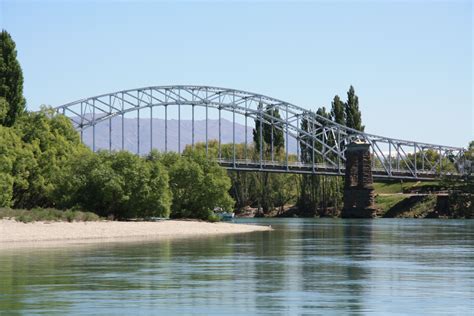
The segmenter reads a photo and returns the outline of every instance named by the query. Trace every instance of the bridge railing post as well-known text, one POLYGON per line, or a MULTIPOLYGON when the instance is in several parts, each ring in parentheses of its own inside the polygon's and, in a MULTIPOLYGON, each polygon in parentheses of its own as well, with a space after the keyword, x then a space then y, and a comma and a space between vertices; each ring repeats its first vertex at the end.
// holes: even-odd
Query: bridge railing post
POLYGON ((312 172, 313 174, 316 172, 315 167, 315 143, 314 136, 315 138, 314 123, 314 119, 315 118, 311 117, 311 123, 312 147, 312 172))
POLYGON ((244 156, 246 161, 247 159, 247 151, 248 144, 247 136, 248 138, 247 132, 248 134, 247 128, 248 130, 248 124, 247 119, 248 121, 247 104, 247 99, 245 102, 245 132, 244 130, 245 136, 245 140, 244 156))
POLYGON ((137 113, 137 155, 140 155, 140 104, 139 93, 137 90, 137 108, 138 106, 137 113))
MULTIPOLYGON (((300 134, 301 133, 297 132, 296 144, 297 148, 297 162, 301 161, 300 160, 300 134)), ((300 127, 299 116, 299 114, 296 114, 297 129, 301 128, 300 127)))
POLYGON ((286 104, 286 118, 285 116, 286 124, 286 139, 285 143, 286 147, 285 151, 286 153, 286 169, 288 172, 289 168, 289 130, 288 113, 288 104, 286 104))
POLYGON ((113 152, 112 151, 112 117, 111 119, 112 113, 112 108, 111 103, 112 105, 111 96, 110 94, 109 96, 109 114, 108 112, 109 118, 108 122, 109 124, 109 129, 108 134, 109 146, 109 153, 113 152))
POLYGON ((263 127, 263 105, 260 99, 259 106, 259 127, 260 125, 259 132, 259 138, 260 156, 260 168, 263 169, 263 127))
POLYGON ((388 163, 389 164, 388 169, 388 175, 391 176, 392 176, 392 154, 391 150, 392 146, 391 145, 391 141, 388 142, 389 146, 388 163))
POLYGON ((418 174, 417 169, 417 145, 418 144, 414 143, 414 175, 416 179, 417 177, 417 172, 418 174))
POLYGON ((165 107, 165 153, 169 152, 168 151, 168 105, 166 102, 165 107))
POLYGON ((153 95, 153 91, 154 90, 150 89, 150 153, 153 149, 153 98, 152 100, 153 95))
POLYGON ((93 110, 92 108, 93 114, 93 152, 97 151, 96 150, 96 124, 95 120, 96 116, 95 99, 93 101, 93 110))
POLYGON ((443 148, 439 147, 439 175, 441 178, 442 174, 442 149, 443 148))
POLYGON ((233 94, 233 108, 232 112, 233 116, 233 130, 232 134, 233 138, 233 166, 235 169, 236 165, 236 156, 235 139, 235 110, 236 112, 235 103, 235 91, 233 94))

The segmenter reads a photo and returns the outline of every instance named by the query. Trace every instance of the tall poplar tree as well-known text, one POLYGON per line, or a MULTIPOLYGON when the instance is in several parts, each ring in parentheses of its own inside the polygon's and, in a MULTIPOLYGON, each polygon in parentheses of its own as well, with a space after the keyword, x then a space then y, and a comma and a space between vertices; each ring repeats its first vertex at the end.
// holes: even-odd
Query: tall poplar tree
POLYGON ((256 118, 255 121, 255 127, 253 130, 253 139, 256 151, 259 152, 261 147, 263 148, 264 143, 263 134, 264 129, 263 126, 264 126, 263 119, 263 105, 264 104, 260 103, 258 105, 258 109, 259 113, 256 118), (262 128, 262 132, 260 132, 261 127, 262 128))
POLYGON ((345 105, 346 122, 346 126, 360 131, 364 131, 365 126, 362 125, 361 113, 359 109, 359 102, 358 97, 355 93, 354 87, 351 85, 347 94, 347 101, 345 105))
POLYGON ((255 120, 255 127, 253 130, 253 138, 256 150, 259 151, 260 149, 260 123, 262 128, 262 137, 263 143, 262 145, 264 153, 270 154, 273 148, 274 153, 279 153, 283 148, 285 143, 284 138, 283 126, 279 119, 282 119, 278 109, 269 106, 264 110, 262 104, 258 104, 258 108, 262 113, 262 117, 258 116, 255 120), (273 124, 264 121, 263 117, 264 113, 267 117, 266 121, 273 120, 268 117, 274 118, 273 124), (262 118, 262 123, 259 122, 262 118))
POLYGON ((23 96, 23 76, 20 64, 17 59, 17 53, 15 44, 10 35, 5 29, 0 34, 0 125, 12 126, 16 120, 25 110, 25 100, 23 96))
POLYGON ((335 95, 333 100, 331 104, 332 105, 331 114, 332 117, 335 122, 339 124, 344 125, 346 124, 345 111, 345 107, 344 103, 340 98, 338 95, 335 95))
POLYGON ((268 146, 267 151, 271 152, 273 148, 273 152, 279 153, 284 146, 285 143, 284 138, 284 134, 283 130, 284 128, 282 123, 278 121, 281 117, 278 108, 268 107, 266 111, 266 114, 273 118, 277 120, 271 120, 273 124, 269 124, 267 123, 263 125, 263 135, 264 141, 268 146))

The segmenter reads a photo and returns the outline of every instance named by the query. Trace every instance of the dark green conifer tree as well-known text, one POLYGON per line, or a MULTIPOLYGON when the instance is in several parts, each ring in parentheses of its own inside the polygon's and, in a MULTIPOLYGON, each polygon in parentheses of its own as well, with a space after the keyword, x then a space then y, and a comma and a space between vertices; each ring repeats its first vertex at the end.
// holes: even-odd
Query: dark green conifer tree
POLYGON ((337 94, 333 99, 332 104, 331 115, 334 121, 335 122, 339 124, 344 125, 346 124, 345 111, 345 107, 344 103, 337 94))
POLYGON ((362 124, 361 113, 359 109, 359 102, 358 97, 355 93, 354 87, 351 85, 349 90, 347 93, 347 101, 345 105, 346 122, 346 126, 363 132, 365 127, 362 124))
POLYGON ((0 34, 0 99, 5 99, 0 102, 1 106, 0 111, 0 125, 12 126, 16 120, 25 111, 25 100, 23 96, 23 76, 21 67, 17 59, 16 45, 7 31, 3 30, 0 34))

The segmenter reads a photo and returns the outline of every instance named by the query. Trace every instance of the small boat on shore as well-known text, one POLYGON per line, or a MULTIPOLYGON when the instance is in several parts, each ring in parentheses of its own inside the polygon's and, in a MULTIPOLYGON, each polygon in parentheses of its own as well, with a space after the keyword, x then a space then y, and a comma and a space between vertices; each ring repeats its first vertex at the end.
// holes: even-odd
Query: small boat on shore
POLYGON ((235 217, 235 213, 233 212, 221 212, 223 213, 218 213, 219 216, 221 220, 231 220, 235 217))

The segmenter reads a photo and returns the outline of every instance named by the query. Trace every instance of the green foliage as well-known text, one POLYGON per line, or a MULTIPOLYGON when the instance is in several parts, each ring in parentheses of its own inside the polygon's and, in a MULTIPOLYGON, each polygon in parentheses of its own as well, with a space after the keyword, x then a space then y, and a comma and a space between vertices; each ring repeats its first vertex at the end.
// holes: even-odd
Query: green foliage
POLYGON ((333 99, 332 104, 331 115, 336 123, 343 125, 347 124, 346 123, 346 120, 345 107, 344 103, 337 94, 333 99))
POLYGON ((303 163, 310 163, 316 159, 311 148, 313 146, 315 146, 314 141, 304 132, 311 134, 312 131, 314 131, 315 127, 313 123, 305 117, 303 117, 300 124, 300 127, 303 132, 300 132, 299 138, 300 142, 300 158, 303 163))
POLYGON ((23 76, 21 68, 17 58, 17 54, 15 44, 10 35, 7 31, 3 30, 0 34, 0 125, 12 126, 20 115, 24 112, 26 102, 23 96, 23 76))
POLYGON ((345 105, 346 126, 363 132, 365 127, 362 124, 361 113, 359 109, 359 102, 358 97, 355 93, 354 87, 351 85, 347 94, 347 101, 345 105))
MULTIPOLYGON (((429 169, 434 168, 438 172, 442 169, 443 173, 456 172, 456 167, 454 163, 454 157, 442 157, 441 159, 438 151, 431 149, 427 150, 419 151, 418 150, 416 154, 410 153, 407 156, 407 160, 417 167, 418 170, 429 169)), ((400 169, 408 169, 408 168, 405 162, 401 161, 400 164, 400 169)), ((395 159, 392 162, 392 169, 397 167, 395 159)))
POLYGON ((128 152, 107 153, 103 151, 96 154, 86 153, 71 159, 66 168, 65 176, 59 180, 60 185, 55 193, 57 200, 61 207, 69 207, 78 206, 84 209, 90 210, 102 216, 112 217, 120 219, 140 217, 144 218, 157 216, 162 217, 169 217, 171 198, 168 185, 168 174, 160 162, 152 159, 147 160, 128 152))
POLYGON ((274 156, 280 154, 282 149, 284 146, 284 134, 283 130, 284 128, 283 124, 277 120, 282 118, 279 113, 279 110, 269 105, 264 111, 262 104, 259 104, 259 110, 265 114, 255 120, 255 127, 253 130, 253 138, 255 146, 254 147, 260 152, 260 147, 262 147, 264 160, 269 158, 274 159, 274 156), (263 139, 263 143, 260 144, 261 139, 263 139), (261 127, 262 131, 260 132, 261 127))
MULTIPOLYGON (((324 215, 334 214, 334 212, 327 213, 329 209, 339 209, 342 205, 342 200, 343 180, 337 177, 331 177, 312 175, 303 175, 301 178, 301 184, 300 195, 298 201, 298 207, 313 214, 324 215)), ((317 114, 336 123, 350 127, 357 130, 363 131, 364 127, 362 124, 361 113, 359 109, 359 100, 352 85, 351 85, 347 95, 347 102, 343 103, 337 95, 333 98, 330 114, 324 106, 317 110, 317 114)), ((321 144, 325 143, 332 147, 338 141, 330 136, 325 139, 322 137, 327 137, 323 133, 319 133, 319 141, 312 139, 301 131, 299 136, 301 152, 301 161, 305 163, 324 163, 324 160, 320 154, 315 154, 314 150, 331 159, 336 162, 337 157, 321 144)), ((318 126, 306 117, 303 116, 300 128, 310 134, 315 133, 318 126)), ((327 124, 327 120, 317 119, 317 123, 323 125, 327 124)))
POLYGON ((0 219, 14 219, 18 221, 26 223, 38 221, 66 221, 70 222, 77 221, 98 221, 102 219, 96 214, 90 212, 86 212, 75 210, 62 210, 47 208, 46 209, 40 208, 35 208, 31 210, 18 209, 0 208, 0 219))
POLYGON ((234 203, 228 192, 231 186, 231 182, 224 169, 219 166, 216 162, 206 158, 204 153, 200 151, 187 151, 184 156, 180 157, 173 154, 165 154, 161 159, 169 168, 170 182, 170 187, 173 197, 171 217, 176 218, 190 217, 204 219, 206 220, 212 218, 213 210, 217 208, 227 211, 232 210, 234 203))
POLYGON ((73 127, 71 121, 63 115, 58 115, 50 108, 42 107, 41 111, 34 113, 29 112, 22 116, 17 122, 14 127, 16 134, 20 136, 25 147, 29 152, 28 160, 23 162, 25 163, 26 184, 15 186, 14 195, 15 197, 14 206, 20 208, 30 208, 38 206, 43 207, 54 207, 56 204, 53 193, 60 179, 64 177, 65 165, 73 157, 77 156, 84 152, 89 152, 89 149, 82 145, 78 134, 73 127))
MULTIPOLYGON (((260 208, 266 213, 270 212, 276 208, 282 208, 286 204, 295 203, 299 194, 299 175, 252 172, 239 172, 229 171, 228 174, 230 178, 231 182, 230 194, 235 201, 237 210, 249 206, 260 208)), ((259 159, 259 148, 254 145, 236 144, 221 144, 221 157, 227 159, 232 159, 234 155, 234 149, 236 159, 259 159)), ((184 155, 190 155, 193 151, 199 153, 205 157, 205 143, 196 143, 193 150, 191 146, 187 145, 184 151, 184 155)), ((219 146, 217 141, 208 141, 208 159, 218 158, 219 146)), ((286 155, 284 150, 280 150, 273 155, 274 160, 282 162, 286 160, 286 155)), ((296 161, 296 155, 289 155, 289 161, 296 161)), ((265 157, 270 158, 272 153, 266 150, 265 157)), ((268 144, 265 144, 265 149, 269 150, 268 144)), ((169 160, 170 158, 162 157, 169 160)), ((175 160, 175 157, 170 159, 175 160)))
POLYGON ((468 151, 471 155, 470 154, 471 158, 474 158, 474 140, 470 142, 468 146, 468 151))
POLYGON ((474 197, 472 191, 468 193, 455 192, 449 196, 449 205, 450 211, 454 218, 465 218, 474 219, 474 197))
POLYGON ((271 154, 275 152, 280 153, 284 145, 284 135, 283 131, 284 127, 282 123, 277 120, 282 118, 279 113, 279 110, 272 107, 267 107, 266 114, 272 118, 270 124, 267 123, 263 125, 263 136, 265 144, 267 144, 267 151, 271 154))
POLYGON ((7 101, 4 97, 0 97, 0 122, 2 126, 4 121, 5 123, 5 120, 8 114, 9 106, 8 102, 7 101))
POLYGON ((29 186, 28 180, 30 169, 35 167, 36 163, 30 145, 23 143, 13 128, 0 126, 0 207, 6 207, 13 206, 18 197, 14 196, 14 192, 19 189, 26 190, 29 186))

